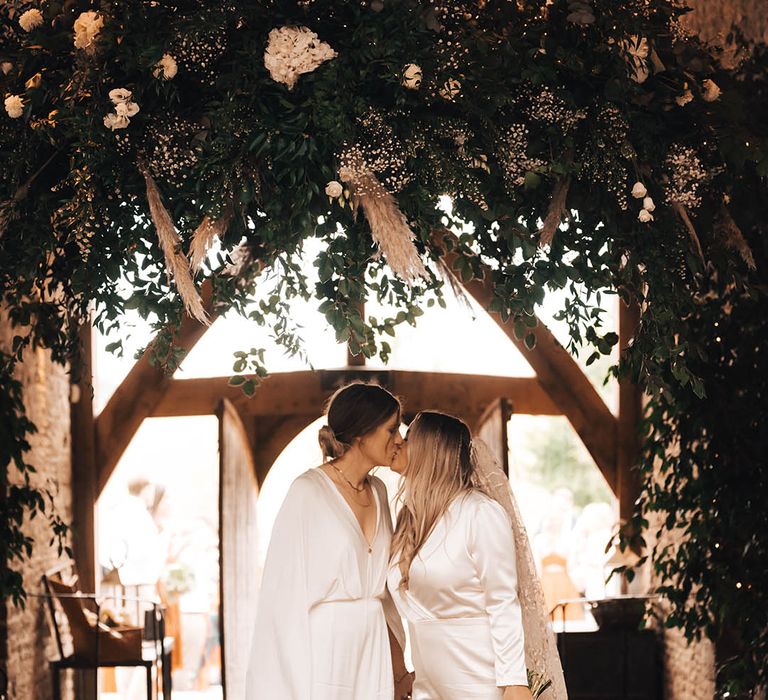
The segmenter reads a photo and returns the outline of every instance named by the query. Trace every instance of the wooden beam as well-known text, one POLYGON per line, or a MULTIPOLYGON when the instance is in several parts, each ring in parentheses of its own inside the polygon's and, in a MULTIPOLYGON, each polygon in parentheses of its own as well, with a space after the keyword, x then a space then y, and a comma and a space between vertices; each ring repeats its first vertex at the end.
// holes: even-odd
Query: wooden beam
POLYGON ((253 450, 256 473, 260 488, 262 487, 265 479, 275 461, 283 451, 298 434, 319 417, 320 412, 307 415, 258 415, 250 417, 250 436, 253 450))
POLYGON ((219 401, 224 397, 236 405, 243 415, 262 416, 320 416, 328 398, 336 387, 354 379, 375 379, 403 398, 406 412, 412 414, 420 410, 432 408, 468 417, 479 417, 492 401, 501 397, 510 401, 518 414, 558 415, 562 413, 535 378, 485 376, 436 372, 364 370, 345 368, 337 370, 302 371, 271 374, 263 381, 252 398, 245 397, 239 388, 230 386, 226 377, 177 380, 170 381, 166 392, 150 414, 154 417, 205 415, 213 414, 219 401))
MULTIPOLYGON (((617 494, 619 501, 620 520, 625 521, 632 516, 635 500, 639 497, 641 489, 641 478, 637 468, 640 446, 639 429, 642 413, 642 397, 639 388, 627 376, 619 378, 619 406, 617 460, 617 494)), ((625 353, 636 331, 639 321, 639 309, 637 305, 627 306, 619 300, 619 332, 621 353, 625 353)))
POLYGON ((97 496, 97 468, 95 438, 95 426, 93 409, 92 358, 92 327, 89 319, 82 323, 79 330, 80 352, 77 365, 72 368, 70 415, 72 480, 74 487, 72 491, 73 536, 72 544, 81 590, 86 593, 96 593, 95 518, 95 507, 97 496))
MULTIPOLYGON (((144 419, 150 416, 173 380, 159 368, 149 363, 151 345, 132 368, 96 420, 96 452, 98 468, 97 493, 102 491, 122 455, 144 419)), ((192 349, 209 327, 185 315, 174 337, 175 345, 188 351, 192 349)), ((218 316, 218 311, 213 306, 213 284, 207 279, 201 287, 201 299, 212 324, 218 316)))
MULTIPOLYGON (((489 310, 490 304, 494 297, 494 292, 490 269, 484 266, 484 278, 461 283, 468 293, 485 308, 494 320, 516 346, 534 370, 538 381, 562 413, 567 417, 588 450, 613 491, 617 491, 617 472, 616 461, 618 432, 616 420, 576 361, 537 317, 537 326, 531 330, 536 338, 535 348, 531 350, 514 333, 512 324, 503 320, 500 314, 489 310)), ((434 244, 442 250, 443 260, 449 269, 454 269, 458 254, 453 251, 458 243, 456 237, 447 230, 435 234, 434 244)), ((517 413, 525 412, 516 408, 517 413)))

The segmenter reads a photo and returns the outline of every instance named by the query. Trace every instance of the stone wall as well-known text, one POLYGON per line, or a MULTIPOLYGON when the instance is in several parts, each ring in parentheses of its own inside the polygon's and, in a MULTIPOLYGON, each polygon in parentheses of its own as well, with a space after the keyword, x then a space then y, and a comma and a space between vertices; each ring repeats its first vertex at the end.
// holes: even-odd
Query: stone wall
POLYGON ((768 4, 763 0, 687 0, 686 4, 694 10, 684 17, 684 23, 689 30, 708 42, 724 43, 733 26, 737 26, 747 39, 754 42, 768 42, 768 4))
MULTIPOLYGON (((663 628, 661 634, 663 646, 664 688, 664 700, 712 700, 715 696, 715 678, 716 660, 714 643, 706 639, 689 644, 681 630, 663 628)), ((646 540, 650 548, 655 545, 654 536, 662 522, 661 515, 652 513, 647 515, 649 524, 646 540)), ((674 548, 681 538, 681 533, 665 531, 660 546, 669 545, 674 548)), ((659 584, 649 565, 645 573, 651 588, 659 584)), ((661 604, 655 609, 658 621, 663 620, 668 605, 661 604)))
MULTIPOLYGON (((71 480, 69 380, 64 368, 51 362, 47 352, 39 350, 29 352, 26 361, 19 367, 18 375, 23 384, 28 415, 39 431, 29 439, 32 447, 27 461, 38 469, 32 480, 35 486, 48 488, 56 494, 55 505, 60 516, 67 522, 71 522, 71 480)), ((48 700, 51 696, 50 674, 47 660, 55 655, 55 645, 52 639, 44 606, 39 599, 30 598, 25 610, 19 610, 9 604, 5 611, 6 635, 0 634, 0 641, 5 637, 7 645, 4 653, 8 677, 8 700, 48 700)), ((29 592, 40 592, 40 576, 59 560, 56 548, 48 545, 51 535, 46 517, 38 517, 24 525, 24 531, 35 539, 33 557, 23 564, 24 587, 29 592)), ((0 318, 0 347, 6 348, 13 334, 4 318, 0 318)))
POLYGON ((664 631, 664 650, 665 666, 664 683, 666 700, 712 700, 715 694, 715 655, 714 644, 707 639, 689 645, 682 632, 676 629, 664 631))

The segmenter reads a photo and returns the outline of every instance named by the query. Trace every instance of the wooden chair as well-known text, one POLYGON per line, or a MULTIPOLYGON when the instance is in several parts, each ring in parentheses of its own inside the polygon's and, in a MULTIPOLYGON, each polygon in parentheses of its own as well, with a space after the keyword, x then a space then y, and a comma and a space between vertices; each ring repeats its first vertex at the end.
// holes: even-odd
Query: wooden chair
POLYGON ((170 660, 164 648, 164 622, 162 607, 152 601, 115 596, 111 598, 122 607, 128 604, 135 605, 138 611, 144 610, 143 625, 126 625, 108 626, 101 621, 104 599, 100 596, 84 594, 78 590, 76 575, 67 576, 64 572, 73 566, 65 564, 49 571, 41 578, 60 659, 50 661, 52 675, 54 700, 60 700, 60 673, 63 669, 90 670, 112 667, 141 667, 145 669, 147 700, 160 697, 159 679, 163 678, 163 700, 169 700, 171 691, 165 666, 170 660), (72 654, 65 653, 57 605, 68 623, 72 654), (154 674, 154 696, 153 691, 153 670, 154 674))

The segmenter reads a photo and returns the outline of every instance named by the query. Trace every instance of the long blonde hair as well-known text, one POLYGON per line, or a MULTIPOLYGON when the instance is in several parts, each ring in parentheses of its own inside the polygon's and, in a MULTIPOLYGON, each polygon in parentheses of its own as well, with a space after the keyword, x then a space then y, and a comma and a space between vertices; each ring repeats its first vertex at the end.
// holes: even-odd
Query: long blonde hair
POLYGON ((403 590, 408 588, 410 567, 412 562, 431 533, 437 522, 457 496, 473 488, 473 466, 471 456, 471 433, 466 424, 457 418, 440 412, 422 411, 413 419, 408 431, 408 463, 404 472, 404 478, 398 495, 402 503, 392 541, 392 555, 398 557, 401 576, 399 588, 403 590))

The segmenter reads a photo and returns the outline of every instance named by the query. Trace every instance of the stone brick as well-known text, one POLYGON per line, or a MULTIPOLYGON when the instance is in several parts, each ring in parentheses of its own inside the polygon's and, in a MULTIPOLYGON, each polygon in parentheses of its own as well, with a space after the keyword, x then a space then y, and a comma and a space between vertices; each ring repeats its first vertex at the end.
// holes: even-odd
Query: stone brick
MULTIPOLYGON (((69 379, 65 369, 51 362, 49 354, 43 350, 29 350, 24 363, 17 369, 24 388, 27 413, 39 431, 30 437, 31 448, 26 460, 38 469, 31 481, 36 487, 48 489, 53 493, 56 512, 68 523, 71 519, 71 479, 69 379)), ((25 609, 18 609, 9 603, 5 611, 7 621, 5 660, 7 665, 9 700, 48 700, 52 696, 48 658, 55 658, 56 652, 43 601, 31 596, 25 609)), ((21 568, 27 593, 40 593, 40 576, 59 560, 57 548, 48 544, 52 536, 47 518, 40 516, 24 524, 24 530, 35 540, 32 558, 24 562, 21 568)), ((4 318, 0 318, 0 347, 7 349, 13 333, 4 318)), ((11 479, 18 479, 18 474, 11 473, 11 479)))

